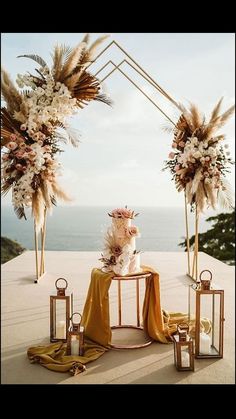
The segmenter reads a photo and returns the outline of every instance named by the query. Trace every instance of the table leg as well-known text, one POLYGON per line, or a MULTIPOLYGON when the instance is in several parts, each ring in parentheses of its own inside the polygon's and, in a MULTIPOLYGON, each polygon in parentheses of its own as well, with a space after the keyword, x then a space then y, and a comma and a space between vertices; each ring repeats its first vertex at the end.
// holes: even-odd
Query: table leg
POLYGON ((118 280, 118 314, 119 322, 119 326, 121 326, 121 282, 122 281, 118 280))
POLYGON ((139 279, 137 279, 136 282, 136 298, 137 314, 137 327, 140 327, 140 304, 139 287, 139 279))

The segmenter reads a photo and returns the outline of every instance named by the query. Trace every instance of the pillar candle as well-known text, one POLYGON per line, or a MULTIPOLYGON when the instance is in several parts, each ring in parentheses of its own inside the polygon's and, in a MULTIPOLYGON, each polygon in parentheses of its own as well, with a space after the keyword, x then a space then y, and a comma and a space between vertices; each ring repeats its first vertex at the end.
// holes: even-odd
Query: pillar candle
POLYGON ((66 339, 66 333, 64 332, 66 332, 65 328, 66 330, 66 322, 64 321, 59 321, 56 325, 56 338, 59 339, 66 339))
POLYGON ((71 355, 79 355, 79 338, 78 340, 75 336, 73 339, 72 337, 71 344, 71 355))
POLYGON ((188 352, 184 351, 182 351, 181 354, 181 359, 182 367, 190 367, 190 357, 188 352))
POLYGON ((203 332, 201 333, 200 334, 200 353, 203 354, 210 354, 211 343, 211 339, 210 336, 203 332))

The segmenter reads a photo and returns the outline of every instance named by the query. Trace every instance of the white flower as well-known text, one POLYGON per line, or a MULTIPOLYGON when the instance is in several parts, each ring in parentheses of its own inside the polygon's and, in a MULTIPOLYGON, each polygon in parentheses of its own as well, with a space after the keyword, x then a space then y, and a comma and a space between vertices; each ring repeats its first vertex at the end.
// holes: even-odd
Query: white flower
POLYGON ((202 153, 201 155, 200 151, 196 151, 193 155, 194 158, 198 159, 202 157, 202 153))

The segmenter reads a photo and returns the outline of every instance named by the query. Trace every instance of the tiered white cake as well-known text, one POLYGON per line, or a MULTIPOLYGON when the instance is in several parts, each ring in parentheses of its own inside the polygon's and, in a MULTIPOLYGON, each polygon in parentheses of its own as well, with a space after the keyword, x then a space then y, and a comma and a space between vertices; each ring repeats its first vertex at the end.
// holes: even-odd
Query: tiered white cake
POLYGON ((108 214, 112 219, 112 225, 109 227, 105 236, 105 246, 104 251, 100 260, 104 263, 102 270, 106 272, 114 271, 115 274, 123 276, 129 274, 139 273, 141 271, 140 264, 140 253, 136 251, 136 237, 140 237, 139 231, 137 227, 131 224, 131 221, 137 214, 126 208, 119 208, 114 210, 108 214))

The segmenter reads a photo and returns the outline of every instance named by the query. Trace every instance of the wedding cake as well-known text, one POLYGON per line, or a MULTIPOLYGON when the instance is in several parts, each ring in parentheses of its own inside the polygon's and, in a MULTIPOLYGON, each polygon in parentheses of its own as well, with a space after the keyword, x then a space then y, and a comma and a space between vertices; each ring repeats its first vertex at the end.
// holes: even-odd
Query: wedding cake
POLYGON ((115 274, 123 276, 129 274, 139 273, 141 271, 140 264, 140 251, 136 251, 136 237, 140 237, 139 231, 137 227, 131 224, 133 219, 138 215, 126 207, 124 208, 119 208, 115 209, 110 213, 107 214, 112 218, 112 222, 105 235, 105 243, 104 250, 100 259, 103 263, 102 271, 107 272, 113 271, 115 274))

